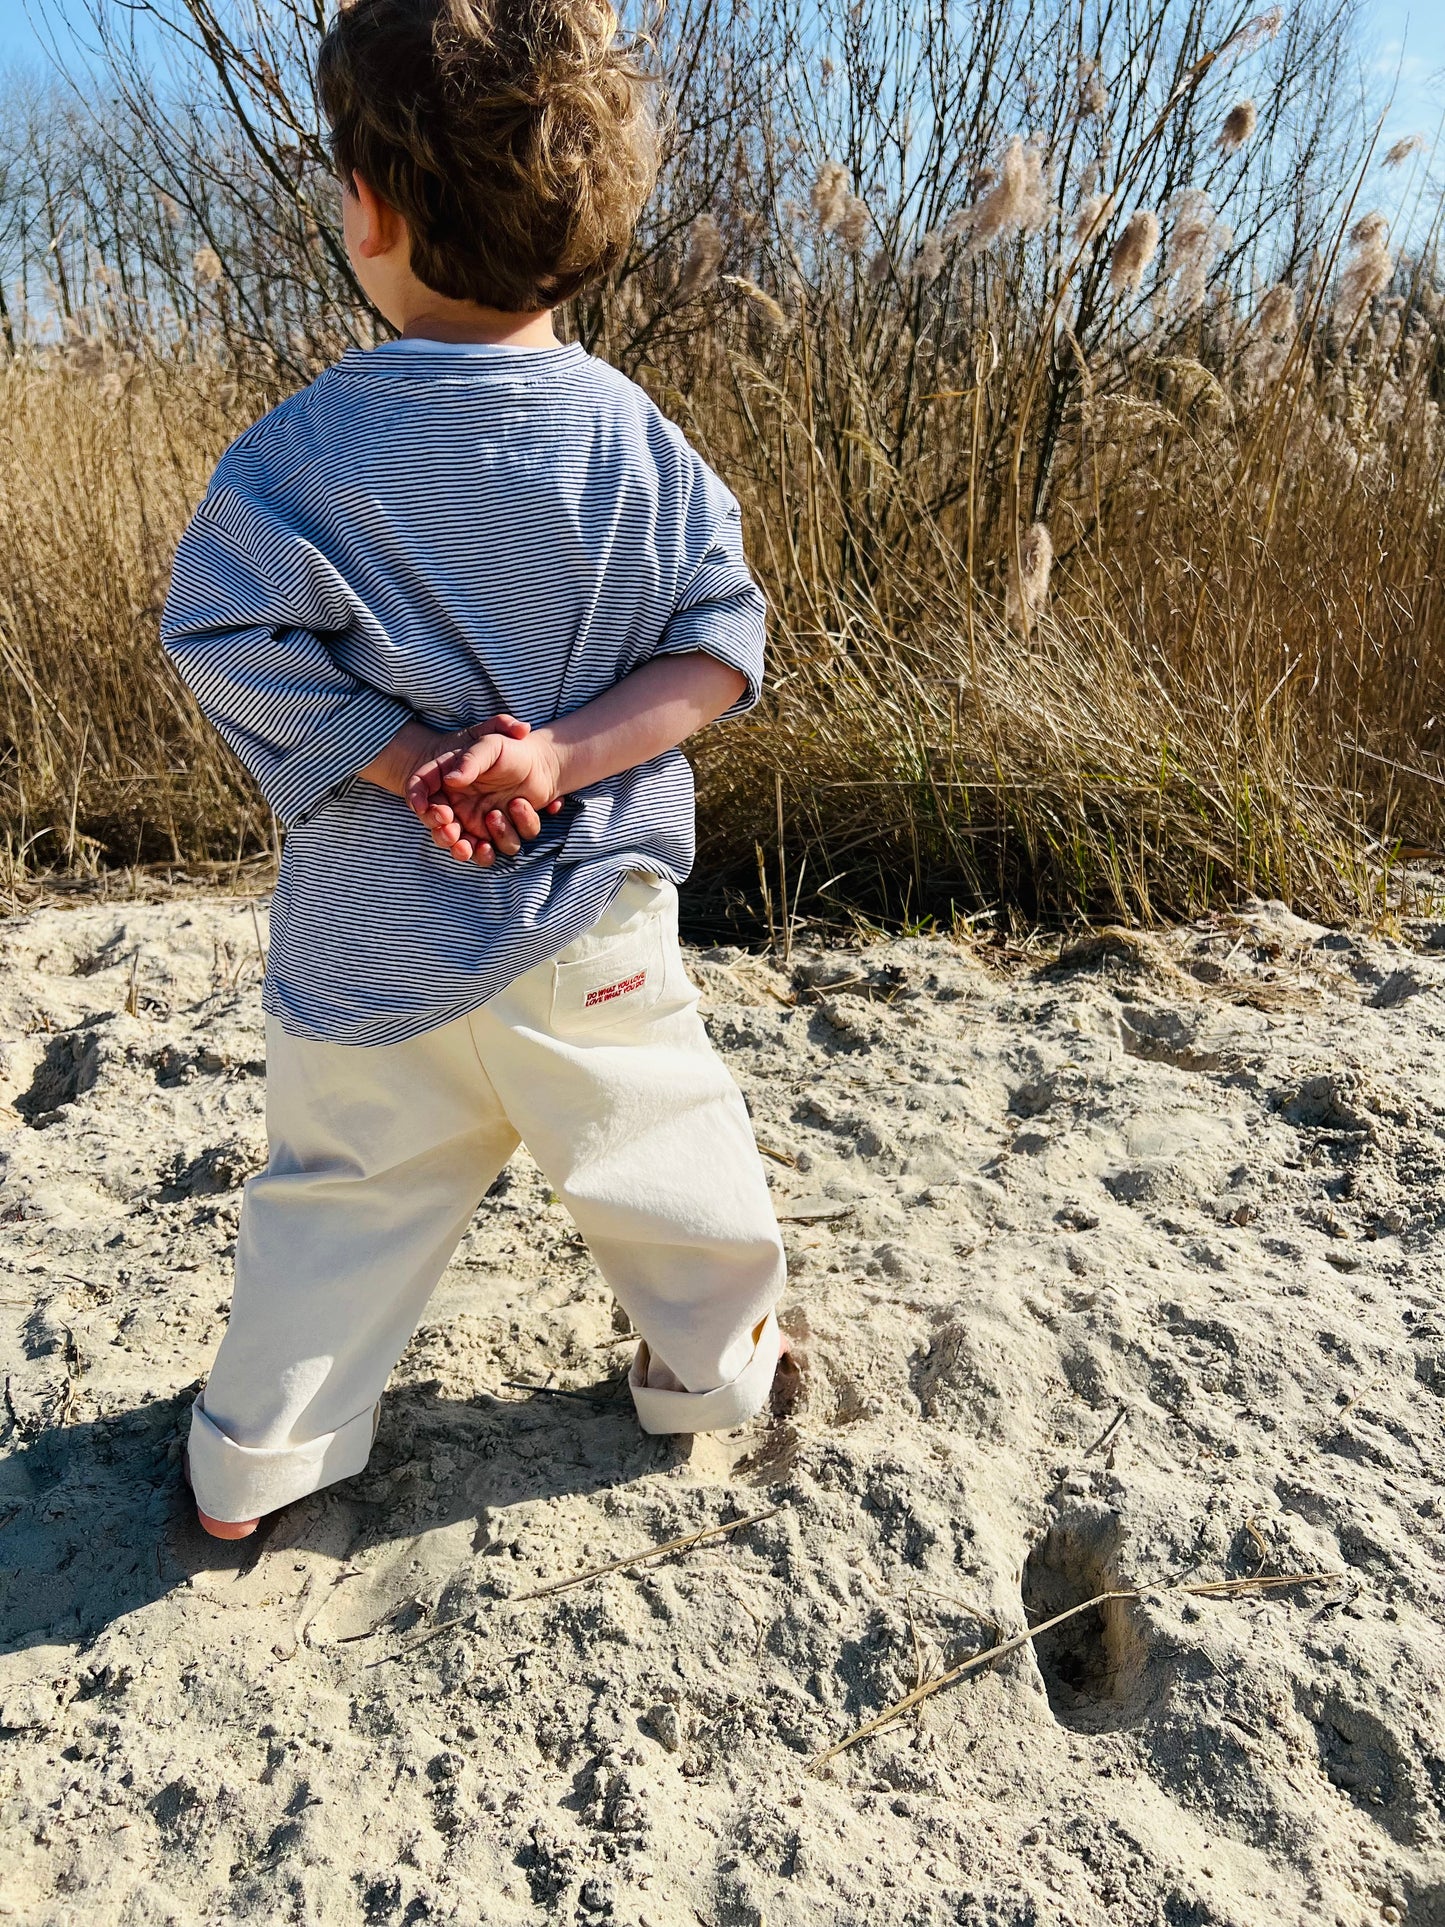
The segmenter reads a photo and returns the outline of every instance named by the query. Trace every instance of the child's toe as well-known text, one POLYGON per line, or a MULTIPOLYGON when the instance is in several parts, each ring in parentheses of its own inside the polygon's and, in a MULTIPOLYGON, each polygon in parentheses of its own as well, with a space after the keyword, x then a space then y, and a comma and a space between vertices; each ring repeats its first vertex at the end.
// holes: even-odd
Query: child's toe
POLYGON ((774 1417, 786 1417, 796 1409, 802 1399, 805 1389, 803 1361, 786 1335, 780 1333, 779 1357, 772 1385, 769 1408, 774 1417))
POLYGON ((220 1540, 238 1540, 252 1535, 259 1527, 259 1518, 243 1521, 223 1521, 212 1518, 198 1508, 197 1513, 199 1522, 206 1533, 220 1540))

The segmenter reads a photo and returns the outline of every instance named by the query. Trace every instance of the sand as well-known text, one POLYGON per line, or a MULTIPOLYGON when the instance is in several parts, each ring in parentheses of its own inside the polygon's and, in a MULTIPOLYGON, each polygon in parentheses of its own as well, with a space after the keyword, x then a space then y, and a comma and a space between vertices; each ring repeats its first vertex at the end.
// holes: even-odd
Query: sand
POLYGON ((521 1157, 480 1210, 388 1392, 371 1468, 226 1548, 198 1534, 178 1477, 187 1409, 223 1326, 241 1183, 262 1155, 261 915, 233 899, 47 906, 0 929, 0 1355, 0 1916, 36 1923, 622 1923, 637 1927, 884 1923, 1049 1927, 1445 1923, 1445 1498, 1445 923, 1413 922, 1391 939, 1321 930, 1268 903, 1155 938, 1102 938, 1054 961, 922 938, 767 962, 731 949, 692 955, 710 1025, 752 1106, 792 1257, 784 1321, 807 1365, 801 1402, 729 1434, 682 1442, 641 1436, 619 1387, 632 1342, 568 1220, 521 1157), (809 1761, 911 1688, 1051 1613, 1115 1586, 1142 1589, 961 1680, 816 1772, 809 1761), (680 1534, 776 1506, 762 1523, 541 1600, 522 1595, 680 1534), (1199 1595, 1181 1585, 1291 1573, 1334 1575, 1282 1590, 1199 1595))

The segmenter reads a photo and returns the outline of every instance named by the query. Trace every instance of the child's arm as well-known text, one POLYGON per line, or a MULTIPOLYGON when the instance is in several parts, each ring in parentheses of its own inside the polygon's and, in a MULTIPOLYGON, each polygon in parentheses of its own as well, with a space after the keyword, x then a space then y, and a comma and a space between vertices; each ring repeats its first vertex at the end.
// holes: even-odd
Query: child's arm
POLYGON ((736 705, 750 684, 745 673, 700 650, 655 656, 591 702, 568 715, 525 736, 493 734, 416 767, 405 792, 408 803, 432 832, 434 842, 460 860, 491 861, 480 854, 489 840, 500 848, 508 826, 502 808, 508 805, 515 825, 517 802, 536 810, 667 752, 736 705))
MULTIPOLYGON (((494 729, 525 737, 527 725, 504 717, 448 734, 430 729, 402 702, 342 667, 336 650, 343 637, 371 621, 331 565, 267 504, 227 485, 220 472, 180 543, 161 627, 161 643, 205 714, 249 769, 278 820, 288 829, 303 822, 359 776, 401 796, 415 768, 494 729)), ((524 803, 508 814, 495 847, 512 855, 541 829, 533 806, 524 803)), ((474 860, 488 865, 494 851, 478 842, 474 860)))
POLYGON ((502 833, 501 807, 518 797, 538 808, 564 794, 573 794, 671 751, 706 723, 748 709, 760 697, 764 660, 765 602, 744 558, 738 501, 695 454, 685 450, 688 481, 676 604, 651 657, 595 699, 519 741, 494 736, 416 770, 406 798, 440 846, 461 860, 477 860, 484 843, 502 833))

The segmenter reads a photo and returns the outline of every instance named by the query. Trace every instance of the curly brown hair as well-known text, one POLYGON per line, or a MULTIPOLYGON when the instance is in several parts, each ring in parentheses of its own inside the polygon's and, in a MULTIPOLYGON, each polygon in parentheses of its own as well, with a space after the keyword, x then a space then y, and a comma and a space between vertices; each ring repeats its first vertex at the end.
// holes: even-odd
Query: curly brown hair
POLYGON ((652 79, 635 49, 620 38, 618 17, 607 0, 349 0, 334 18, 321 44, 316 77, 337 171, 344 184, 356 173, 406 221, 411 239, 411 266, 418 279, 440 294, 511 312, 533 312, 558 305, 610 272, 619 262, 654 182, 658 157, 652 79))

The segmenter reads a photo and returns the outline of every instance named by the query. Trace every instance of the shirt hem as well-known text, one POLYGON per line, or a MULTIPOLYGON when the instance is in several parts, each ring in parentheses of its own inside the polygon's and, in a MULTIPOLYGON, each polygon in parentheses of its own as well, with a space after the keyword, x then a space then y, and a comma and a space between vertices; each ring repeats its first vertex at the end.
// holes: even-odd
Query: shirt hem
POLYGON ((288 1007, 269 972, 263 990, 263 1011, 276 1019, 287 1036, 302 1041, 333 1044, 343 1048, 378 1048, 404 1043, 475 1013, 530 970, 553 959, 566 947, 593 928, 610 907, 630 872, 641 870, 679 884, 685 879, 657 858, 635 850, 604 859, 589 876, 607 886, 595 905, 589 891, 587 917, 575 926, 571 917, 560 921, 556 933, 548 933, 546 949, 522 970, 477 971, 476 994, 421 1011, 389 1013, 379 1021, 374 1014, 362 1021, 329 1026, 308 1021, 288 1007))

